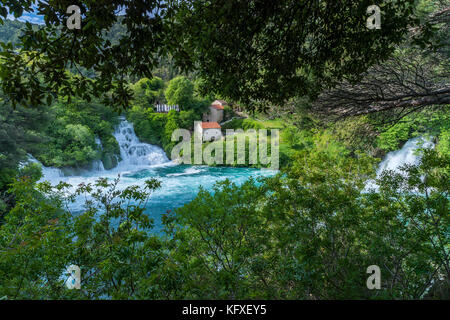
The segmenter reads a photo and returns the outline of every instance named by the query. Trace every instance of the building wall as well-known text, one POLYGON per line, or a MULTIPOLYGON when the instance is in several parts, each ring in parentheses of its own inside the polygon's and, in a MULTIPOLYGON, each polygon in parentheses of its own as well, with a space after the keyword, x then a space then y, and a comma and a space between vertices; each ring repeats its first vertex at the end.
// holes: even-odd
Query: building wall
POLYGON ((203 132, 203 140, 206 141, 210 141, 214 138, 215 142, 216 141, 222 138, 222 133, 220 129, 204 129, 203 132))
POLYGON ((217 122, 219 123, 223 121, 223 110, 220 110, 210 107, 210 113, 208 118, 209 122, 217 122))

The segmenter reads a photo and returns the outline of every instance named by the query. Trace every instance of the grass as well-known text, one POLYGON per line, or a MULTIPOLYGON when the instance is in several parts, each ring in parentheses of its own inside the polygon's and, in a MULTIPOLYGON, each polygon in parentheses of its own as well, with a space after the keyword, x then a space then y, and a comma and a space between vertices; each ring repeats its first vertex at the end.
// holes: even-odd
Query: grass
MULTIPOLYGON (((245 131, 251 129, 259 130, 264 129, 268 130, 275 129, 279 129, 280 145, 279 143, 280 159, 280 167, 288 165, 290 161, 298 149, 299 137, 301 136, 299 133, 299 129, 282 119, 265 120, 250 118, 243 119, 234 119, 222 126, 222 130, 231 129, 236 130, 241 129, 245 131)), ((204 143, 203 148, 211 144, 224 143, 224 140, 208 143, 204 143)), ((271 142, 270 131, 268 131, 267 143, 270 149, 271 142)), ((234 137, 238 137, 242 134, 235 134, 234 137)), ((246 148, 246 153, 248 153, 248 142, 246 148)), ((256 165, 256 167, 261 167, 261 165, 256 165)), ((255 164, 250 166, 255 167, 255 164)))
POLYGON ((223 125, 222 129, 226 130, 227 129, 244 129, 242 130, 254 129, 258 130, 259 129, 282 129, 285 127, 282 120, 279 119, 263 121, 250 118, 246 118, 244 119, 235 119, 223 125))

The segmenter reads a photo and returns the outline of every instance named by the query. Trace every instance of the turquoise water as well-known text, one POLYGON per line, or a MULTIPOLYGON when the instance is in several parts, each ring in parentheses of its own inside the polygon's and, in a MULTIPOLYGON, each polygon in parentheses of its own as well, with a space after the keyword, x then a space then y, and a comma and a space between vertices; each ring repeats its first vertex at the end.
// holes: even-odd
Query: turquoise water
POLYGON ((126 179, 136 179, 136 181, 146 181, 144 179, 155 178, 162 182, 162 187, 153 193, 147 206, 147 211, 151 217, 155 219, 155 226, 158 230, 160 226, 160 216, 169 210, 173 210, 184 205, 194 199, 201 185, 209 191, 217 181, 222 181, 227 179, 239 185, 251 177, 271 176, 275 173, 273 171, 248 168, 213 167, 201 166, 192 166, 180 165, 178 166, 162 166, 139 171, 122 175, 126 179))
MULTIPOLYGON (((161 215, 180 207, 194 199, 197 194, 200 187, 201 186, 210 191, 215 183, 227 179, 239 185, 251 177, 264 177, 273 176, 277 172, 264 169, 199 166, 176 165, 171 162, 167 162, 162 164, 150 166, 131 166, 125 172, 120 169, 105 171, 90 171, 69 176, 64 176, 61 172, 56 169, 50 168, 44 168, 44 178, 41 180, 46 180, 55 185, 63 181, 73 186, 70 190, 72 193, 80 183, 95 183, 96 180, 102 177, 112 180, 116 178, 120 175, 120 181, 117 188, 121 190, 133 185, 143 186, 145 181, 152 178, 158 179, 161 183, 161 187, 153 192, 146 207, 146 211, 150 217, 154 219, 156 232, 161 229, 161 215)), ((82 212, 84 208, 85 201, 85 197, 80 197, 69 207, 73 213, 82 212)))

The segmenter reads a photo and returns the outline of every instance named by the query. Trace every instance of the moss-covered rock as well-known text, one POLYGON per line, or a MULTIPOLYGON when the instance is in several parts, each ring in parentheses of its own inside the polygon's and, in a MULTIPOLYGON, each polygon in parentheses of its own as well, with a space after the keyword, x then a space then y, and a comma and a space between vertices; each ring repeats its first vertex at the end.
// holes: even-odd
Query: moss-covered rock
POLYGON ((120 160, 120 159, 117 155, 108 153, 104 154, 103 153, 102 161, 103 165, 106 170, 109 170, 115 168, 120 160))
POLYGON ((102 146, 101 160, 105 169, 108 170, 115 168, 120 160, 120 148, 118 142, 112 134, 101 137, 102 146))

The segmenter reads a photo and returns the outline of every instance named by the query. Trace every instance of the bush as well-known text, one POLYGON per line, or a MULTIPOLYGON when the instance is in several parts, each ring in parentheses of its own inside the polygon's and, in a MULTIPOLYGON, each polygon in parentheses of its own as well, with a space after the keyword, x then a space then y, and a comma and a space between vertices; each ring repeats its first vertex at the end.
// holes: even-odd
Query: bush
POLYGON ((377 146, 385 151, 391 151, 399 149, 402 144, 413 137, 425 135, 439 136, 443 132, 450 129, 450 112, 446 109, 440 108, 438 109, 430 108, 406 117, 400 122, 387 128, 383 127, 377 127, 375 128, 382 132, 377 139, 377 146))
POLYGON ((228 120, 232 118, 236 115, 234 111, 231 107, 227 105, 227 106, 224 107, 224 120, 228 120))
POLYGON ((446 157, 450 156, 450 130, 445 130, 440 134, 437 147, 438 151, 443 155, 448 156, 446 157))
POLYGON ((95 160, 105 159, 107 154, 115 157, 120 154, 117 142, 114 141, 112 134, 118 122, 117 114, 110 108, 103 105, 97 101, 88 103, 81 100, 77 100, 70 104, 64 104, 61 102, 57 102, 49 108, 48 112, 51 117, 43 130, 45 137, 44 141, 33 155, 46 166, 61 167, 75 167, 84 166, 95 160), (104 150, 100 150, 95 141, 96 136, 100 139, 104 150))
POLYGON ((161 113, 156 113, 151 109, 146 109, 135 105, 128 113, 128 119, 133 123, 136 134, 141 140, 147 143, 160 146, 164 149, 167 155, 170 155, 172 149, 175 144, 176 143, 171 141, 172 134, 175 129, 182 128, 192 130, 194 122, 200 118, 196 110, 181 111, 177 112, 173 110, 167 114, 161 113))
POLYGON ((36 163, 28 163, 27 165, 19 169, 18 173, 18 177, 23 178, 29 179, 30 181, 35 182, 39 181, 42 177, 42 167, 40 164, 36 163))
POLYGON ((158 113, 154 113, 151 109, 145 109, 141 107, 134 106, 128 113, 128 119, 133 123, 136 134, 142 141, 152 144, 162 146, 163 142, 162 139, 164 130, 167 120, 167 114, 158 113))
POLYGON ((101 158, 95 140, 95 136, 88 126, 77 124, 69 124, 65 125, 60 122, 52 128, 54 137, 48 145, 45 151, 39 156, 45 166, 63 167, 70 166, 86 165, 93 160, 101 158))
POLYGON ((191 110, 187 111, 182 111, 179 113, 178 120, 178 124, 180 128, 188 129, 189 130, 193 130, 194 122, 195 121, 199 121, 197 120, 201 119, 195 111, 196 110, 191 110))
POLYGON ((410 125, 407 123, 399 123, 388 130, 382 133, 378 137, 378 147, 386 151, 390 151, 397 150, 401 144, 407 141, 410 135, 410 125))
POLYGON ((162 145, 167 155, 171 153, 172 148, 175 146, 176 142, 172 142, 171 140, 172 138, 172 134, 176 129, 180 128, 179 123, 179 116, 177 112, 173 110, 168 113, 167 118, 167 122, 164 129, 164 133, 162 139, 162 145))

